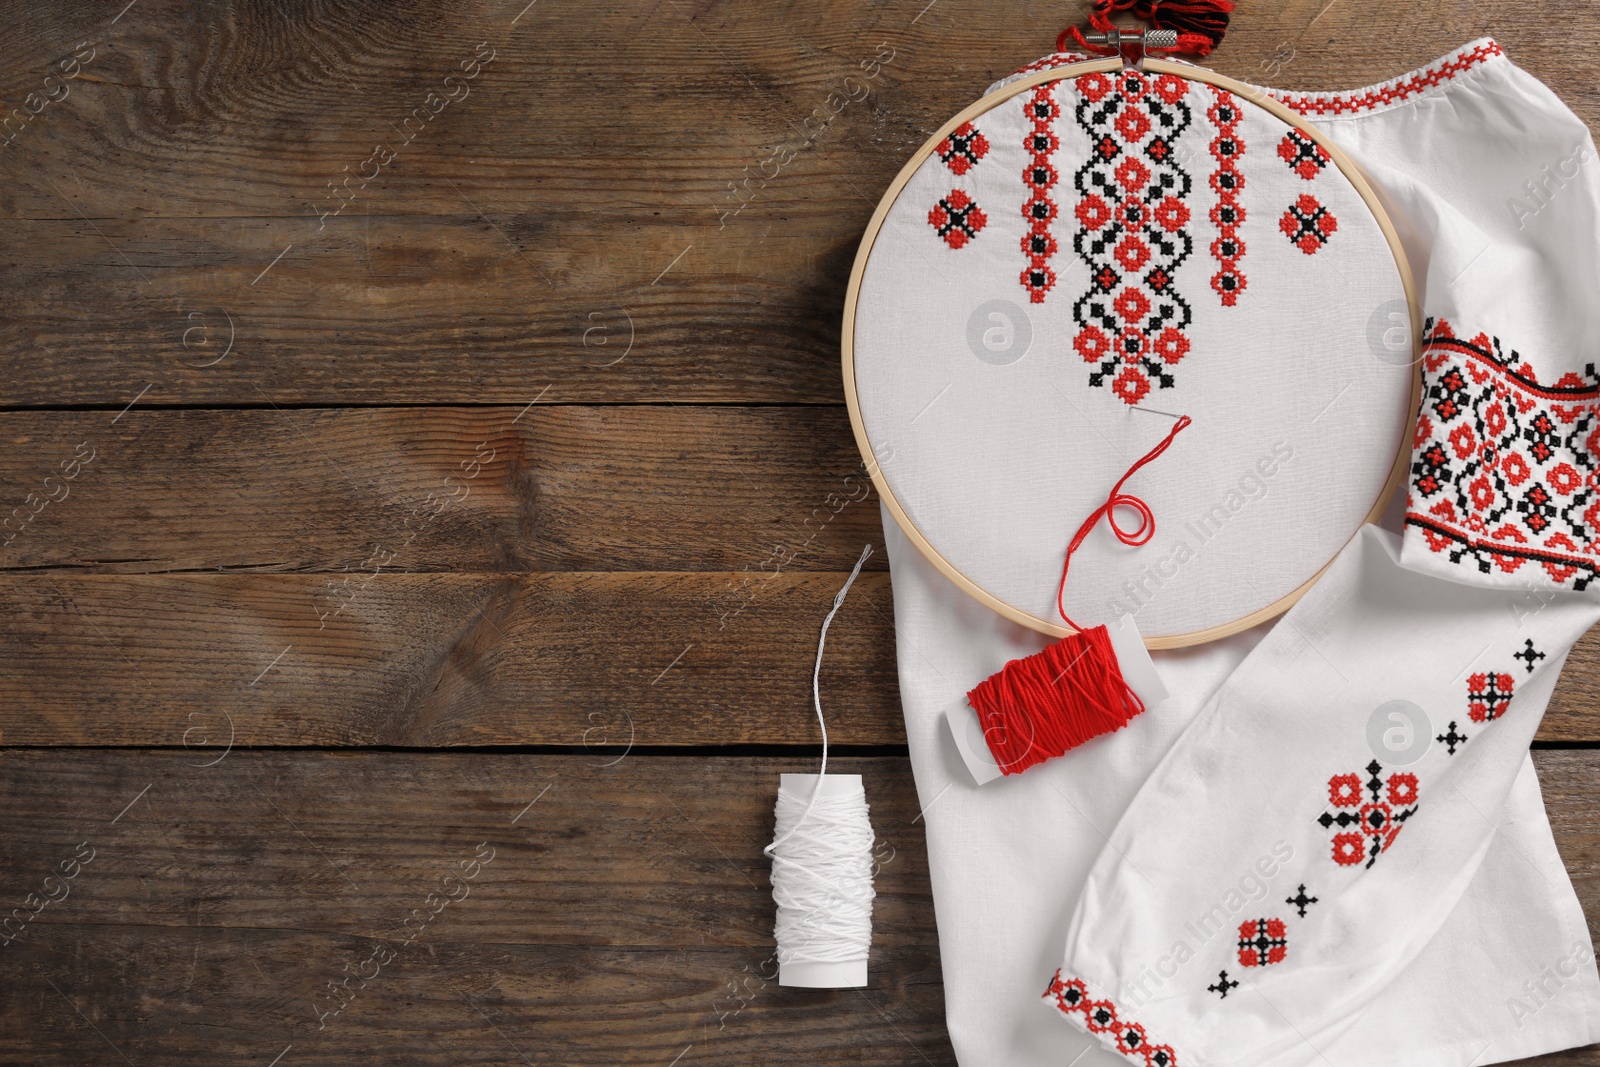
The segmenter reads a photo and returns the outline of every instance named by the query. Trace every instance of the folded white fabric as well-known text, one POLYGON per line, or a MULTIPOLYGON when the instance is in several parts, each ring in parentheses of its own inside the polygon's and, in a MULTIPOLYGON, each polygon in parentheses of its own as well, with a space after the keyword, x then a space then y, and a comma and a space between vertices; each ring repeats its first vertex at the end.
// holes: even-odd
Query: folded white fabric
MULTIPOLYGON (((941 952, 948 1027, 962 1067, 1107 1067, 1125 1060, 1098 1046, 1040 1007, 1038 998, 1060 966, 1067 923, 1088 873, 1133 796, 1208 698, 1262 636, 1263 628, 1194 649, 1153 654, 1173 696, 1117 733, 1022 774, 980 788, 973 783, 940 720, 945 707, 962 707, 967 689, 1009 658, 1039 650, 1046 639, 1002 620, 952 585, 923 558, 885 514, 885 537, 891 561, 902 700, 928 849, 941 952)), ((1346 1033, 1319 1037, 1320 1054, 1307 1045, 1275 1060, 1275 1067, 1306 1061, 1340 1067, 1440 1067, 1501 1062, 1600 1040, 1600 991, 1584 917, 1548 828, 1532 763, 1525 757, 1486 857, 1445 925, 1388 992, 1348 1019, 1346 1033)), ((1252 910, 1288 897, 1269 895, 1257 872, 1238 872, 1239 922, 1252 910)))
POLYGON ((1369 527, 1219 689, 1124 812, 1089 876, 1068 933, 1065 963, 1046 996, 1067 1018, 1134 1062, 1162 1067, 1240 1067, 1268 1063, 1346 1025, 1355 1012, 1389 993, 1445 923, 1486 855, 1567 650, 1600 616, 1600 597, 1558 592, 1538 611, 1519 616, 1518 592, 1445 581, 1403 569, 1394 535, 1369 527), (1465 740, 1430 746, 1421 759, 1399 767, 1382 763, 1388 708, 1420 709, 1465 740), (1238 887, 1243 880, 1266 886, 1260 902, 1246 902, 1238 887))
POLYGON ((928 838, 952 1040, 962 1064, 1240 1064, 1483 1065, 1600 1040, 1600 988, 1584 919, 1551 839, 1526 749, 1570 644, 1600 615, 1594 587, 1597 502, 1594 350, 1600 204, 1588 131, 1545 87, 1510 64, 1492 41, 1477 41, 1424 70, 1356 93, 1280 95, 1353 155, 1386 200, 1421 277, 1428 314, 1427 391, 1409 482, 1403 551, 1395 534, 1368 530, 1263 641, 1262 630, 1156 659, 1172 698, 1122 731, 979 791, 939 728, 939 716, 1008 659, 1039 650, 1045 639, 1003 622, 949 585, 884 517, 894 582, 901 692, 928 838), (1413 764, 1390 759, 1388 701, 1421 708, 1437 735, 1413 764), (1031 1005, 1048 984, 1047 1002, 1104 1048, 1072 1061, 1086 1039, 1031 1005))

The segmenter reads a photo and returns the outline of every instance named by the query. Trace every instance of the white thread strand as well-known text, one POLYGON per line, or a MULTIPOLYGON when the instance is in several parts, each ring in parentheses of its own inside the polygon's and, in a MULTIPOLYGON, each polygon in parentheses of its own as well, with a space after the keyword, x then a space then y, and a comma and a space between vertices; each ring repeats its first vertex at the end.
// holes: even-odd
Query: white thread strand
POLYGON ((818 962, 829 963, 865 960, 870 952, 873 890, 871 851, 874 839, 863 789, 857 781, 849 792, 823 795, 814 787, 809 798, 780 788, 776 811, 777 832, 785 841, 783 849, 773 855, 773 897, 777 905, 775 931, 778 963, 818 962))
POLYGON ((798 963, 841 963, 867 960, 870 948, 873 890, 871 849, 875 840, 860 776, 826 778, 828 738, 820 700, 820 671, 828 629, 873 549, 867 544, 821 625, 813 676, 813 701, 822 737, 822 765, 806 798, 780 787, 775 814, 775 839, 763 850, 772 860, 773 897, 777 905, 775 935, 779 965, 798 963))

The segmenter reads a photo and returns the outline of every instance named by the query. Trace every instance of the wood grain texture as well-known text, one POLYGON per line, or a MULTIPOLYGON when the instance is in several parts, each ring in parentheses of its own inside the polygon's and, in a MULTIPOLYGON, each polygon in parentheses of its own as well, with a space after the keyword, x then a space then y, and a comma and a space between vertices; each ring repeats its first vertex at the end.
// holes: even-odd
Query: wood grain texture
MULTIPOLYGON (((810 761, 649 755, 651 745, 815 742, 807 687, 816 625, 862 542, 880 538, 876 502, 846 481, 858 465, 840 405, 838 326, 849 265, 878 194, 930 133, 1000 76, 1044 53, 1080 7, 1070 0, 774 4, 685 0, 636 5, 499 3, 20 0, 0 7, 0 142, 0 212, 0 520, 0 619, 0 888, 17 901, 82 840, 98 849, 71 892, 0 952, 0 1065, 106 1063, 949 1064, 928 873, 905 759, 842 760, 838 769, 865 772, 882 854, 871 988, 858 992, 782 991, 769 981, 771 901, 762 857, 777 774, 810 761), (319 1030, 316 995, 407 935, 404 924, 449 868, 490 841, 495 860, 319 1030), (92 50, 59 100, 31 108, 82 41, 92 50), (568 745, 566 757, 447 751, 491 743, 568 745), (62 481, 85 440, 97 458, 62 481)), ((1231 34, 1209 63, 1226 75, 1292 89, 1347 88, 1390 78, 1486 33, 1590 122, 1600 117, 1600 57, 1585 46, 1598 15, 1582 4, 1240 0, 1231 34)), ((822 682, 834 742, 902 745, 887 575, 866 575, 833 628, 822 682)), ((1575 749, 1535 753, 1559 847, 1592 921, 1600 911, 1600 757, 1575 749)), ((1539 737, 1553 743, 1600 741, 1600 639, 1573 652, 1539 737)), ((1576 1049, 1536 1063, 1600 1067, 1600 1051, 1576 1049)))
MULTIPOLYGON (((808 685, 817 627, 844 575, 779 570, 754 573, 371 574, 311 575, 41 575, 0 577, 4 671, 0 673, 0 741, 10 745, 175 745, 196 722, 223 730, 226 711, 242 745, 626 744, 817 743, 808 685)), ((843 744, 904 744, 893 643, 892 598, 887 575, 864 575, 832 628, 822 678, 832 741, 843 744)), ((1600 699, 1600 633, 1590 633, 1572 653, 1538 735, 1545 742, 1600 741, 1594 708, 1600 699)))
POLYGON ((770 980, 772 901, 765 857, 779 772, 815 769, 803 760, 548 757, 234 752, 208 768, 186 753, 9 753, 0 785, 9 821, 5 891, 18 898, 84 841, 94 850, 63 900, 46 906, 15 941, 0 948, 0 1032, 7 1035, 0 1063, 61 1064, 115 1060, 108 1042, 135 1063, 266 1062, 293 1043, 292 1063, 475 1063, 668 1063, 690 1043, 700 1064, 817 1062, 847 1046, 855 1063, 953 1063, 944 1033, 925 854, 906 760, 840 760, 842 773, 864 773, 878 837, 872 986, 862 991, 784 991, 770 980), (342 1012, 326 988, 360 970, 342 1012))
MULTIPOLYGON (((693 1045, 696 1062, 719 1064, 814 1062, 953 1063, 943 1029, 926 862, 908 760, 840 760, 839 771, 864 774, 879 840, 871 987, 862 991, 786 991, 769 981, 771 890, 760 848, 771 832, 771 801, 779 772, 810 768, 798 760, 629 757, 609 766, 588 757, 233 752, 208 768, 180 752, 7 753, 0 790, 10 814, 8 895, 20 896, 84 841, 94 850, 63 900, 46 906, 0 954, 9 979, 0 989, 0 1029, 10 1037, 0 1063, 106 1062, 111 1044, 134 1063, 266 1062, 292 1043, 295 1063, 343 1063, 356 1054, 407 1064, 515 1062, 511 1054, 568 1064, 661 1063, 693 1045), (459 901, 424 903, 464 857, 491 857, 448 889, 459 901), (323 991, 355 971, 341 1012, 323 991)), ((1539 753, 1535 758, 1547 794, 1559 803, 1555 839, 1592 914, 1599 886, 1600 762, 1592 753, 1539 753)), ((1600 1059, 1592 1049, 1531 1062, 1593 1067, 1600 1059)))
MULTIPOLYGON (((117 1, 68 12, 43 2, 6 7, 3 99, 18 103, 82 40, 98 50, 60 102, 46 106, 0 156, 0 283, 11 298, 0 341, 7 404, 123 403, 148 382, 161 402, 522 403, 549 384, 556 400, 838 402, 837 323, 853 247, 880 191, 920 142, 991 82, 1044 52, 1077 9, 1071 3, 826 5, 776 12, 760 3, 537 7, 512 26, 518 4, 226 6, 201 10, 146 0, 113 25, 117 1), (408 142, 396 129, 482 42, 496 57, 408 142), (210 367, 183 343, 192 311, 236 323, 237 353, 210 367), (359 171, 379 142, 397 153, 334 219, 317 214, 345 201, 327 189, 359 171), (584 337, 597 324, 636 337, 636 354, 611 367, 584 337), (894 54, 875 77, 845 85, 883 45, 894 54), (797 150, 788 166, 763 165, 780 144, 797 150)), ((1349 87, 1399 74, 1488 31, 1586 117, 1600 115, 1599 60, 1553 33, 1541 4, 1455 1, 1402 6, 1244 3, 1214 65, 1225 74, 1297 88, 1349 87)))
MULTIPOLYGON (((12 412, 0 414, 0 570, 66 569, 130 573, 212 571, 419 572, 848 570, 866 542, 882 542, 877 502, 841 409, 804 407, 564 406, 541 403, 531 407, 205 410, 12 412)), ((887 569, 881 552, 868 566, 887 569)))
MULTIPOLYGON (((240 744, 249 745, 677 744, 819 742, 809 687, 818 626, 842 580, 838 574, 777 573, 758 578, 735 574, 380 575, 369 579, 284 575, 29 576, 0 579, 6 670, 0 672, 0 740, 9 745, 115 744, 177 745, 194 725, 226 735, 229 718, 240 744)), ((831 630, 822 688, 834 743, 904 743, 893 654, 891 597, 886 575, 864 575, 831 630)))

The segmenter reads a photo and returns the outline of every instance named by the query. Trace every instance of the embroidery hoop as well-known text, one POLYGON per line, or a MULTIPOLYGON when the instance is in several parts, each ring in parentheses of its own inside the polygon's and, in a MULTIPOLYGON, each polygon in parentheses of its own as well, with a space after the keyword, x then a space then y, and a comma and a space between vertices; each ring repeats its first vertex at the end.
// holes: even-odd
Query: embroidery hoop
MULTIPOLYGON (((1061 65, 1026 75, 971 104, 947 122, 910 157, 881 198, 865 230, 851 272, 844 304, 841 337, 842 371, 848 413, 856 443, 882 501, 906 535, 929 562, 961 590, 1010 621, 1056 638, 1075 632, 1065 626, 1012 605, 978 584, 952 564, 917 527, 884 476, 865 424, 856 382, 855 330, 862 281, 876 241, 900 194, 941 143, 963 124, 983 116, 1005 102, 1040 85, 1096 73, 1122 72, 1129 64, 1116 56, 1061 65)), ((1355 163, 1305 118, 1271 97, 1269 90, 1197 66, 1144 57, 1139 69, 1218 87, 1267 111, 1318 144, 1366 204, 1388 245, 1403 288, 1410 321, 1410 390, 1407 409, 1387 478, 1363 520, 1340 543, 1341 550, 1366 525, 1378 521, 1405 477, 1422 391, 1420 336, 1422 319, 1414 278, 1394 224, 1355 163)), ((1231 621, 1185 632, 1145 636, 1145 646, 1154 649, 1181 648, 1217 640, 1256 626, 1284 612, 1309 590, 1330 566, 1337 551, 1307 579, 1284 595, 1231 621)), ((1062 532, 1063 549, 1070 531, 1062 532)))

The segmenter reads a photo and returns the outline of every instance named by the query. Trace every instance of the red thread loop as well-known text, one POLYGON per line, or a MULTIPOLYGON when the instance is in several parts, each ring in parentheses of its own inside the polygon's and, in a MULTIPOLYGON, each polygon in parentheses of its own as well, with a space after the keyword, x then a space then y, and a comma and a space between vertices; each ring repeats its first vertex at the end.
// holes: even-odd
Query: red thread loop
MULTIPOLYGON (((1114 28, 1109 15, 1124 11, 1153 24, 1155 28, 1176 30, 1178 34, 1177 45, 1169 49, 1149 49, 1206 57, 1225 35, 1234 5, 1230 0, 1096 0, 1087 18, 1092 30, 1104 33, 1114 28)), ((1077 50, 1096 55, 1114 55, 1117 51, 1105 45, 1086 42, 1082 29, 1073 25, 1062 31, 1057 40, 1057 52, 1077 50)))
POLYGON ((1084 521, 1068 546, 1058 586, 1058 612, 1069 627, 1081 632, 1082 628, 1068 617, 1064 608, 1064 589, 1072 556, 1102 517, 1106 517, 1110 528, 1121 543, 1135 548, 1150 542, 1156 528, 1154 515, 1147 503, 1137 496, 1122 492, 1123 486, 1140 469, 1162 455, 1172 444, 1178 434, 1193 422, 1188 415, 1180 416, 1165 438, 1131 466, 1113 487, 1105 502, 1084 521), (1115 512, 1116 507, 1128 507, 1138 512, 1140 524, 1131 532, 1124 530, 1117 522, 1115 512))

